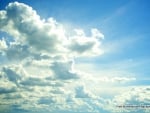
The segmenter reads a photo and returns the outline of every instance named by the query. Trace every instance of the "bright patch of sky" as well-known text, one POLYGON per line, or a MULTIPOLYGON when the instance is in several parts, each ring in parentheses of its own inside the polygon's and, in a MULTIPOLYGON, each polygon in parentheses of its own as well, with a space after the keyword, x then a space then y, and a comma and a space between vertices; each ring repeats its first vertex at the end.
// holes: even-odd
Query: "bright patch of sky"
POLYGON ((147 0, 68 0, 47 0, 43 1, 39 0, 0 0, 0 113, 83 113, 127 113, 150 113, 150 107, 150 54, 149 50, 150 46, 150 20, 150 2, 147 0), (136 107, 128 108, 127 105, 138 106, 136 107), (123 105, 127 107, 117 107, 123 105))

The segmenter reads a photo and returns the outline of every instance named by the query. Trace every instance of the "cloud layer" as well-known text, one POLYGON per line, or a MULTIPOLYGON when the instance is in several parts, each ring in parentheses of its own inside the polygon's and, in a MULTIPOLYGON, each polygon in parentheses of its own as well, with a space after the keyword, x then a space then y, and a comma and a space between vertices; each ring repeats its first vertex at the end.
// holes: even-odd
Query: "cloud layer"
MULTIPOLYGON (((0 31, 5 32, 11 36, 12 40, 8 40, 4 37, 0 39, 0 105, 0 112, 14 112, 19 111, 20 113, 25 112, 38 113, 59 113, 57 112, 66 113, 80 113, 78 112, 87 113, 97 113, 112 110, 112 107, 106 107, 106 105, 113 105, 121 100, 125 101, 128 100, 121 95, 122 99, 116 100, 117 97, 113 99, 105 99, 101 97, 99 93, 94 94, 91 90, 96 81, 96 87, 102 83, 100 82, 106 82, 106 83, 119 81, 124 82, 132 80, 135 80, 135 78, 120 77, 115 77, 110 79, 107 77, 94 77, 81 71, 74 68, 76 58, 84 57, 83 58, 96 56, 102 54, 103 52, 101 48, 101 42, 104 36, 98 29, 94 28, 91 29, 91 35, 89 36, 81 29, 74 29, 72 30, 74 33, 67 35, 68 32, 63 25, 59 23, 53 18, 46 19, 42 19, 33 8, 23 3, 14 2, 9 4, 5 9, 0 11, 0 31)), ((142 91, 150 91, 147 89, 142 89, 142 91)), ((148 99, 147 95, 144 100, 144 101, 148 99)), ((142 98, 138 98, 138 102, 142 102, 139 100, 142 98)), ((132 101, 132 98, 128 99, 132 101)))
POLYGON ((52 18, 46 20, 41 18, 33 8, 23 3, 13 2, 15 3, 9 3, 5 10, 0 11, 0 30, 12 36, 12 41, 6 41, 4 37, 0 41, 0 46, 1 58, 5 58, 5 62, 1 65, 0 82, 0 89, 1 101, 0 105, 4 106, 4 111, 8 112, 12 110, 24 111, 33 109, 33 112, 37 112, 36 108, 41 110, 45 108, 50 112, 55 112, 56 108, 59 110, 64 111, 67 109, 72 112, 83 111, 80 105, 84 107, 84 103, 86 103, 79 98, 90 98, 90 95, 84 90, 84 86, 80 85, 80 76, 82 76, 79 71, 73 68, 75 63, 74 58, 79 57, 87 57, 92 56, 99 55, 103 52, 100 48, 101 39, 105 37, 96 28, 91 29, 91 36, 86 36, 83 30, 79 29, 71 30, 75 32, 68 36, 64 26, 52 18), (48 106, 52 109, 47 109, 48 108, 44 106, 48 106), (33 104, 30 107, 31 100, 33 104), (75 102, 75 106, 71 105, 75 102), (49 106, 52 105, 52 107, 49 106))

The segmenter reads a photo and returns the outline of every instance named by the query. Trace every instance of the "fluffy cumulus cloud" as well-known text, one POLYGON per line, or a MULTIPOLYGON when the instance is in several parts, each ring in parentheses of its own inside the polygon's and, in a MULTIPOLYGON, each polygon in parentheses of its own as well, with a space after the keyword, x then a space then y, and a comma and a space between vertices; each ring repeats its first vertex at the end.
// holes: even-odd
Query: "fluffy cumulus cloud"
POLYGON ((114 97, 111 102, 108 103, 111 105, 112 106, 108 108, 109 109, 111 109, 111 111, 116 113, 117 112, 123 112, 134 113, 132 112, 139 113, 137 112, 145 113, 149 113, 150 98, 149 97, 150 91, 149 86, 146 87, 143 86, 139 87, 131 87, 128 91, 124 92, 121 94, 114 97), (116 107, 111 107, 114 106, 116 107))
POLYGON ((77 56, 86 53, 87 55, 91 54, 91 55, 99 53, 101 53, 99 50, 99 46, 100 38, 101 38, 105 37, 96 29, 92 29, 91 32, 91 36, 89 37, 86 36, 82 30, 82 32, 78 30, 77 34, 69 37, 68 38, 66 34, 63 26, 52 18, 50 18, 46 20, 42 20, 35 10, 34 10, 30 7, 26 5, 21 3, 15 2, 16 3, 11 3, 5 8, 7 9, 3 11, 2 10, 0 14, 1 18, 0 17, 1 23, 1 30, 7 32, 14 37, 15 37, 15 40, 19 41, 29 46, 31 50, 40 52, 46 52, 50 54, 62 54, 66 53, 69 54, 70 52, 79 53, 77 56))
POLYGON ((22 3, 15 2, 13 3, 9 3, 5 10, 0 10, 0 30, 7 33, 14 39, 8 40, 5 38, 1 38, 0 43, 0 61, 2 65, 0 67, 1 71, 0 76, 0 105, 4 108, 0 111, 7 112, 12 112, 16 110, 23 112, 27 111, 32 109, 33 112, 38 112, 38 110, 42 110, 44 107, 47 112, 64 111, 76 112, 83 111, 82 108, 87 106, 89 111, 91 111, 90 105, 87 105, 85 101, 81 98, 90 98, 90 94, 85 90, 84 86, 80 85, 80 80, 81 72, 74 68, 75 62, 74 58, 79 57, 87 57, 92 56, 99 55, 103 52, 100 48, 100 42, 104 37, 102 33, 96 29, 91 29, 91 36, 86 35, 83 30, 75 29, 71 35, 67 35, 67 33, 64 26, 52 18, 46 20, 41 18, 33 8, 27 5, 22 3), (30 105, 31 101, 34 104, 30 105), (5 62, 3 61, 5 57, 5 62))
MULTIPOLYGON (((106 79, 104 80, 99 77, 94 78, 85 73, 78 70, 74 67, 76 58, 81 57, 85 58, 88 57, 92 57, 97 55, 101 55, 103 52, 101 48, 101 42, 104 36, 98 29, 94 28, 91 29, 91 36, 87 35, 82 29, 73 29, 69 35, 64 26, 56 21, 54 18, 42 19, 33 8, 23 3, 14 2, 8 4, 5 9, 0 11, 0 31, 9 34, 10 37, 6 40, 6 38, 0 38, 0 105, 0 113, 26 112, 37 113, 68 113, 93 113, 106 112, 112 108, 103 106, 109 103, 115 103, 117 97, 111 100, 105 100, 101 98, 99 93, 93 93, 92 88, 95 84, 99 85, 99 82, 106 81, 107 83, 106 79), (93 84, 91 86, 88 84, 93 84)), ((136 80, 133 78, 117 77, 111 79, 107 78, 110 82, 121 81, 125 81, 136 80)), ((140 102, 145 99, 140 96, 136 98, 140 102)), ((128 99, 122 99, 123 103, 128 99)), ((147 88, 146 91, 150 91, 147 88)))
POLYGON ((1 29, 4 31, 6 31, 11 35, 17 39, 14 40, 17 40, 30 46, 30 48, 40 51, 47 51, 51 53, 56 52, 60 49, 64 49, 63 48, 61 44, 61 40, 65 40, 64 33, 62 30, 61 25, 57 25, 56 21, 55 21, 52 19, 47 20, 47 22, 45 22, 41 20, 39 15, 37 15, 36 11, 35 11, 30 7, 26 5, 21 3, 15 2, 16 3, 11 3, 6 7, 6 11, 1 12, 2 17, 1 19, 2 23, 1 25, 1 29), (4 15, 5 18, 3 18, 4 15))
POLYGON ((92 56, 96 55, 101 54, 103 53, 101 49, 99 48, 100 46, 100 40, 104 38, 103 34, 102 34, 96 29, 91 29, 91 33, 92 33, 91 37, 87 37, 84 32, 83 30, 79 29, 75 29, 76 35, 70 38, 70 40, 69 47, 72 52, 78 55, 79 54, 85 55, 88 56, 90 56, 88 55, 92 56))

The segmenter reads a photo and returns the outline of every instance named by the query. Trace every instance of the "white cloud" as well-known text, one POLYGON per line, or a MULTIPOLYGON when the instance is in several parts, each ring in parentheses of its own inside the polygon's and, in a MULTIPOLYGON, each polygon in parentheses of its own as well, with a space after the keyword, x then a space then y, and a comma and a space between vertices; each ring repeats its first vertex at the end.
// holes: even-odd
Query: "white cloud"
POLYGON ((1 41, 0 39, 0 52, 6 49, 8 48, 6 47, 8 47, 4 38, 3 37, 1 41))
POLYGON ((120 104, 125 104, 123 105, 132 104, 149 104, 149 96, 150 92, 149 87, 145 87, 147 86, 143 87, 135 87, 131 88, 128 92, 125 92, 120 95, 116 96, 113 100, 114 103, 119 105, 120 104))
POLYGON ((104 39, 104 36, 98 29, 94 28, 92 30, 91 28, 92 37, 104 39))
POLYGON ((104 107, 106 108, 105 109, 111 110, 111 111, 115 113, 118 112, 122 111, 123 112, 127 112, 131 113, 135 112, 139 112, 139 111, 143 113, 148 113, 149 111, 149 107, 147 110, 147 108, 143 108, 140 106, 144 106, 145 104, 145 106, 150 104, 149 94, 150 94, 149 86, 136 86, 129 88, 129 91, 128 89, 125 93, 125 91, 120 94, 116 96, 110 101, 109 100, 109 105, 104 107), (127 107, 128 106, 138 106, 136 107, 127 107), (122 106, 126 106, 126 107, 122 107, 122 106), (118 107, 119 106, 121 107, 118 107))
POLYGON ((95 54, 99 54, 102 52, 99 47, 100 43, 100 41, 98 37, 102 38, 104 37, 102 33, 100 33, 97 29, 93 29, 91 30, 92 34, 91 37, 89 37, 85 36, 85 34, 81 29, 79 34, 78 30, 76 30, 77 34, 77 35, 69 37, 67 37, 65 30, 65 28, 61 24, 56 22, 53 18, 49 18, 48 20, 42 20, 35 10, 34 10, 30 7, 22 3, 15 2, 9 4, 4 11, 1 11, 1 16, 0 20, 4 22, 1 23, 1 29, 16 38, 17 41, 19 41, 24 44, 29 46, 29 48, 33 51, 43 52, 43 51, 48 53, 52 55, 53 54, 65 54, 67 55, 69 51, 72 55, 73 54, 72 52, 76 53, 76 56, 79 56, 83 54, 87 56, 91 55, 94 56, 95 54), (3 21, 6 20, 8 21, 3 21))
POLYGON ((76 35, 73 36, 69 38, 70 44, 69 42, 69 46, 68 46, 71 51, 69 51, 73 54, 74 52, 75 56, 81 56, 79 55, 83 56, 81 55, 86 56, 95 56, 103 53, 103 52, 100 48, 100 40, 98 39, 103 38, 102 34, 96 29, 93 29, 91 30, 92 34, 90 37, 87 37, 84 32, 83 30, 79 29, 75 29, 76 35))
MULTIPOLYGON (((2 13, 2 15, 7 14, 6 17, 8 21, 6 21, 5 26, 2 26, 2 29, 10 34, 18 40, 24 43, 29 45, 29 47, 36 50, 37 51, 46 51, 51 53, 56 51, 57 53, 60 48, 62 52, 63 50, 62 43, 60 42, 65 41, 65 38, 63 30, 60 24, 56 24, 58 23, 55 21, 49 21, 49 20, 45 22, 42 19, 41 21, 39 14, 38 16, 35 10, 34 10, 30 7, 22 3, 14 2, 15 3, 10 3, 7 7, 5 13, 2 13)), ((1 19, 3 19, 2 17, 1 19)))
POLYGON ((112 82, 116 81, 117 82, 124 82, 122 83, 126 82, 135 81, 137 79, 134 77, 113 77, 112 80, 112 82))

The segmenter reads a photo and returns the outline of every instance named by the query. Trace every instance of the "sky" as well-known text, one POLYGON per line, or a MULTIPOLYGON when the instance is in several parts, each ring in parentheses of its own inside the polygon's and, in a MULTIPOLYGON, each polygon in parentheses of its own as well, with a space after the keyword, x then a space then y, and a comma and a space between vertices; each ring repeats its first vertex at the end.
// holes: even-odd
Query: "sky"
POLYGON ((150 113, 150 107, 150 54, 149 50, 150 46, 150 12, 150 0, 42 0, 0 0, 0 113, 150 113))

